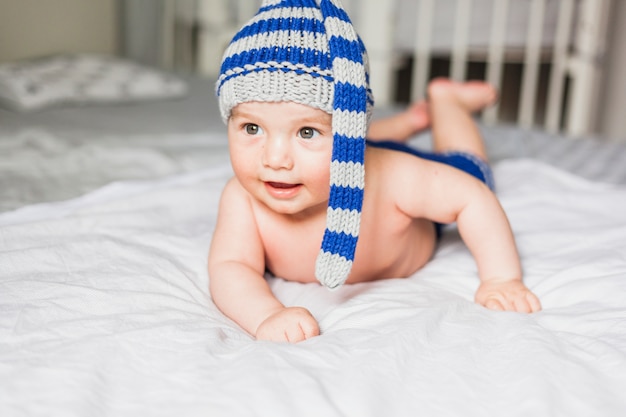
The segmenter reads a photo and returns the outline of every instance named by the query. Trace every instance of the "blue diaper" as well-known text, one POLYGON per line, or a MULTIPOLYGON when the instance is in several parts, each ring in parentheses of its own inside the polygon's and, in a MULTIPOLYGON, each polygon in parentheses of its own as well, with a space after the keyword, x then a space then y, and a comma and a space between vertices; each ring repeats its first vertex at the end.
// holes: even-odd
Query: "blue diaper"
POLYGON ((391 141, 368 141, 366 145, 374 147, 400 151, 408 153, 424 159, 430 160, 443 163, 461 170, 473 176, 483 182, 493 191, 495 186, 493 178, 493 174, 491 169, 487 162, 470 153, 453 151, 452 152, 436 153, 418 150, 402 143, 391 141))

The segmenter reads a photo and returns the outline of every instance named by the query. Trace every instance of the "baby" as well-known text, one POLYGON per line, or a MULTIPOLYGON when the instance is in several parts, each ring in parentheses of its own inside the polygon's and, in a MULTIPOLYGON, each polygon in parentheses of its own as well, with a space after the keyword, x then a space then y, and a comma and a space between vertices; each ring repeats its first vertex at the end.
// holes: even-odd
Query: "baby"
POLYGON ((476 261, 480 285, 475 295, 476 302, 490 309, 533 313, 541 308, 539 300, 522 282, 522 272, 514 238, 505 213, 491 189, 493 185, 484 145, 471 114, 496 101, 495 89, 483 82, 456 83, 442 78, 429 83, 427 104, 421 102, 393 118, 373 123, 365 141, 373 99, 368 86, 367 52, 338 0, 265 0, 256 16, 236 35, 226 52, 217 88, 222 117, 227 122, 230 157, 235 176, 224 187, 209 257, 210 293, 219 309, 257 339, 297 342, 320 334, 317 321, 306 308, 283 305, 272 293, 263 275, 267 271, 286 280, 306 283, 318 281, 331 288, 350 283, 411 276, 432 257, 443 225, 456 222, 460 234, 476 261), (433 153, 421 152, 399 143, 428 123, 433 133, 433 153))

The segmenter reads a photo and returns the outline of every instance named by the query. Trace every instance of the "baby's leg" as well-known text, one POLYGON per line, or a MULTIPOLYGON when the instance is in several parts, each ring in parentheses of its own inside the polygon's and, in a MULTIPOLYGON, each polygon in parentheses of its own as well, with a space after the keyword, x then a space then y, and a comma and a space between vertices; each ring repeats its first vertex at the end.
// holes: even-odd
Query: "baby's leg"
POLYGON ((497 98, 497 90, 489 84, 481 81, 474 81, 459 83, 445 79, 436 79, 429 84, 428 90, 430 115, 433 138, 433 147, 435 152, 461 151, 470 153, 487 161, 487 155, 482 137, 472 117, 472 113, 493 103, 497 98))
MULTIPOLYGON (((367 135, 368 139, 375 141, 388 140, 402 142, 406 141, 419 132, 431 126, 430 102, 433 98, 429 96, 429 101, 421 100, 410 105, 406 110, 387 118, 372 121, 367 135)), ((455 92, 459 95, 468 111, 475 113, 494 103, 497 98, 496 90, 490 84, 480 81, 469 81, 461 83, 455 83, 440 77, 432 81, 429 85, 429 95, 431 95, 430 86, 439 90, 439 84, 446 83, 453 85, 455 92)))
POLYGON ((425 100, 421 100, 412 104, 405 110, 397 114, 387 118, 375 120, 371 123, 368 131, 367 138, 374 141, 385 140, 389 140, 402 142, 407 140, 416 133, 429 127, 430 123, 430 118, 428 108, 428 104, 425 100))

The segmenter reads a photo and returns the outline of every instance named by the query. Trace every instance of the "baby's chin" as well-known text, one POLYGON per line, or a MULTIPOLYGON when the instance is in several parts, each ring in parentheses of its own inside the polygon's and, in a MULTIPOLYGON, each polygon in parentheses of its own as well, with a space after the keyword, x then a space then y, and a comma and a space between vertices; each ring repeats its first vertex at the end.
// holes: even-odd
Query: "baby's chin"
POLYGON ((312 220, 320 216, 326 217, 328 200, 322 202, 312 203, 306 203, 299 199, 296 198, 291 200, 282 200, 270 199, 270 201, 265 200, 265 205, 272 211, 277 214, 293 217, 296 220, 312 220))

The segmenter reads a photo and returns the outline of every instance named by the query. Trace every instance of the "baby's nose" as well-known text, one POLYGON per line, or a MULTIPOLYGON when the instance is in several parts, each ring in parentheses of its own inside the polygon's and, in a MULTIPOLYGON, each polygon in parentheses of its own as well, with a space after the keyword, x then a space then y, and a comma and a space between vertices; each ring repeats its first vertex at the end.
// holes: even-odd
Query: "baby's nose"
POLYGON ((264 165, 273 169, 291 169, 293 166, 293 160, 291 152, 291 144, 288 138, 280 137, 271 137, 266 140, 264 151, 264 159, 263 161, 264 165))

